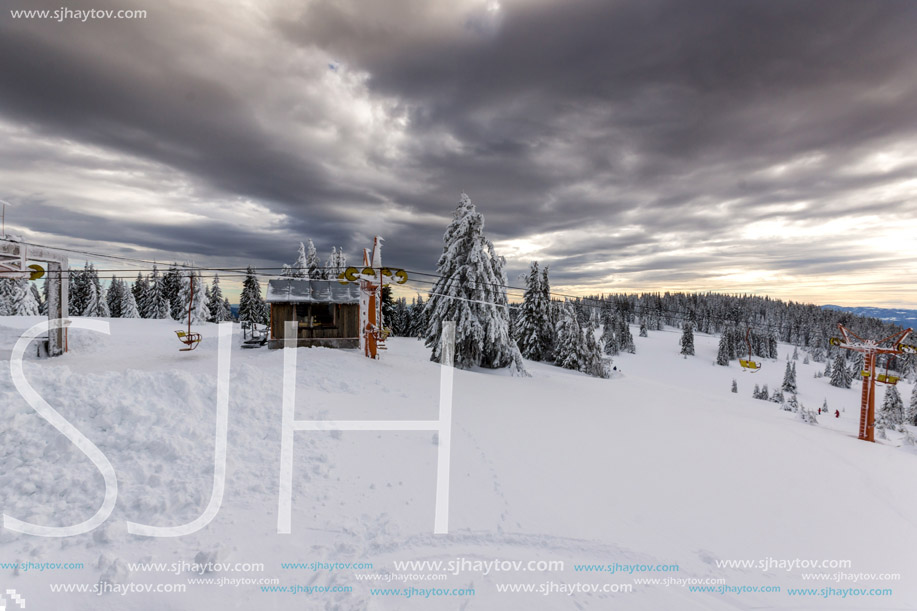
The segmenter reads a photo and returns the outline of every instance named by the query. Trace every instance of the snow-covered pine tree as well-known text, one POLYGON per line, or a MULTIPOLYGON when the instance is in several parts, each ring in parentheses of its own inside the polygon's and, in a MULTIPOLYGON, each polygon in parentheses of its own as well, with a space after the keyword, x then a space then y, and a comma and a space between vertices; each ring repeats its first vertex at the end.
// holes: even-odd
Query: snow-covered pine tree
POLYGON ((331 254, 326 263, 325 273, 327 278, 332 279, 336 279, 346 268, 346 257, 343 252, 343 248, 337 248, 333 246, 331 254))
POLYGON ((576 314, 571 302, 567 301, 560 305, 558 318, 555 329, 555 337, 556 341, 554 358, 557 365, 564 368, 576 370, 581 370, 581 366, 579 345, 581 342, 582 330, 577 319, 576 314))
POLYGON ((106 298, 98 274, 95 269, 93 264, 89 263, 87 271, 87 299, 85 307, 81 315, 91 317, 109 317, 110 315, 106 298))
POLYGON ((556 320, 555 315, 556 311, 552 301, 550 285, 549 270, 549 266, 545 265, 542 269, 541 289, 543 296, 543 300, 547 305, 547 309, 546 317, 547 323, 544 330, 545 348, 544 361, 553 361, 556 342, 555 335, 556 320))
POLYGON ((225 309, 224 302, 224 298, 221 289, 219 275, 215 273, 211 284, 209 288, 209 297, 207 303, 207 307, 210 314, 209 321, 216 323, 231 320, 231 312, 225 309))
POLYGON ((609 314, 604 320, 602 338, 603 350, 606 355, 615 356, 619 354, 620 350, 620 345, 618 337, 616 333, 615 322, 609 314))
POLYGON ((525 375, 515 364, 521 362, 518 347, 510 335, 504 272, 504 259, 496 254, 493 244, 484 236, 484 217, 475 208, 467 194, 462 193, 451 223, 444 234, 444 247, 437 266, 439 278, 433 288, 425 309, 428 319, 425 344, 432 349, 431 360, 438 362, 440 357, 442 324, 446 321, 455 321, 455 367, 466 369, 476 366, 490 368, 512 367, 514 374, 525 375))
POLYGON ((734 378, 732 381, 731 392, 734 393, 738 393, 737 384, 736 380, 734 378))
POLYGON ((239 312, 239 318, 240 322, 253 322, 257 324, 267 324, 266 305, 262 298, 261 293, 260 284, 252 267, 250 265, 247 269, 246 276, 243 282, 243 289, 240 297, 239 312))
POLYGON ((26 278, 22 278, 12 281, 13 290, 10 307, 11 315, 18 316, 38 316, 40 312, 39 302, 35 298, 34 294, 31 289, 31 283, 26 278))
POLYGON ((903 402, 896 386, 888 385, 885 391, 883 403, 879 413, 879 420, 887 427, 894 427, 904 423, 905 419, 905 414, 903 402))
POLYGON ((770 398, 771 401, 780 404, 784 403, 785 400, 783 392, 780 390, 775 390, 773 394, 770 398))
POLYGON ((826 377, 831 377, 832 373, 831 360, 829 359, 825 359, 825 367, 823 372, 823 376, 826 377))
MULTIPOLYGON (((42 284, 41 294, 40 311, 41 315, 45 316, 48 314, 49 300, 49 292, 50 284, 47 278, 42 284)), ((2 310, 2 304, 0 304, 0 310, 2 310)))
POLYGON ((642 337, 647 337, 648 335, 647 327, 646 322, 644 317, 641 317, 640 327, 639 332, 639 336, 642 337))
POLYGON ((719 341, 716 362, 717 365, 725 366, 729 366, 728 333, 724 332, 719 341))
POLYGON ((831 367, 830 380, 830 385, 840 388, 850 388, 851 382, 847 374, 846 364, 843 353, 838 352, 831 367))
POLYGON ((182 303, 179 295, 181 291, 182 283, 182 273, 177 264, 173 263, 163 276, 162 287, 163 298, 169 303, 170 309, 170 317, 175 320, 182 320, 182 318, 187 316, 187 312, 182 312, 182 303))
POLYGON ((124 289, 120 294, 120 301, 118 309, 122 318, 141 318, 141 315, 133 291, 124 289))
POLYGON ((138 272, 137 277, 130 289, 133 294, 135 302, 140 306, 144 301, 148 294, 148 279, 140 272, 138 272))
POLYGON ((165 278, 161 277, 156 265, 154 265, 148 284, 148 290, 145 294, 145 298, 143 303, 138 304, 138 308, 142 317, 152 319, 166 319, 171 318, 171 305, 165 295, 165 278))
POLYGON ((770 400, 771 398, 769 389, 767 384, 764 384, 761 389, 760 398, 763 400, 770 400))
POLYGON ((687 356, 693 356, 695 353, 694 345, 693 324, 687 320, 683 325, 683 332, 680 341, 681 350, 680 354, 687 356))
MULTIPOLYGON (((308 257, 306 252, 306 248, 304 243, 300 241, 299 246, 297 259, 290 269, 289 275, 298 278, 311 278, 310 274, 308 257)), ((314 255, 314 249, 310 238, 309 242, 311 250, 314 255)))
POLYGON ((122 317, 121 304, 122 306, 123 293, 126 289, 124 282, 115 276, 112 276, 106 296, 111 318, 118 318, 122 317))
POLYGON ((306 251, 306 257, 305 261, 307 273, 306 277, 314 279, 320 279, 325 277, 324 270, 322 270, 322 266, 315 247, 311 239, 308 239, 308 245, 306 251))
POLYGON ((427 323, 425 316, 425 303, 421 295, 418 294, 413 300, 409 308, 410 327, 409 325, 408 336, 420 339, 425 338, 427 323))
POLYGON ((204 283, 202 279, 200 271, 190 270, 182 277, 182 289, 180 295, 183 310, 188 315, 190 304, 190 315, 192 324, 196 324, 209 321, 210 313, 207 307, 204 283), (192 289, 192 275, 193 277, 193 292, 192 289))
POLYGON ((226 316, 225 321, 233 321, 234 317, 232 313, 232 308, 228 298, 224 298, 223 306, 223 310, 226 316))
POLYGON ((581 353, 582 371, 588 375, 601 378, 609 378, 609 373, 603 353, 601 342, 596 341, 594 328, 590 320, 583 329, 583 336, 581 353))
POLYGON ((69 310, 70 314, 79 316, 85 311, 89 293, 89 277, 88 273, 89 265, 87 262, 82 270, 70 270, 69 291, 69 310))
POLYGON ((549 331, 551 326, 550 307, 550 301, 546 299, 542 286, 542 278, 537 260, 530 263, 530 270, 526 280, 526 288, 516 327, 516 339, 523 357, 532 360, 541 361, 550 359, 549 348, 549 331))
POLYGON ((905 423, 912 426, 917 426, 917 384, 915 384, 912 390, 909 404, 905 416, 905 423))
POLYGON ((618 338, 620 350, 631 354, 635 354, 636 348, 632 334, 629 327, 626 316, 619 312, 616 314, 616 331, 615 336, 618 338))
POLYGON ((793 393, 797 393, 797 385, 795 369, 790 362, 787 362, 785 373, 781 389, 785 392, 793 393))
POLYGON ((47 313, 46 310, 43 297, 37 286, 35 282, 29 282, 29 287, 33 297, 38 305, 39 314, 44 315, 47 313))

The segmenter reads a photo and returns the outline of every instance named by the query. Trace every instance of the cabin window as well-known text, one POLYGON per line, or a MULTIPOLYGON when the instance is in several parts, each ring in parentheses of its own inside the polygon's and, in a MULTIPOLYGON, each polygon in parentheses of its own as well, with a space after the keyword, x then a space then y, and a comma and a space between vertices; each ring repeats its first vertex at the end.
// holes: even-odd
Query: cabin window
POLYGON ((305 303, 298 303, 295 305, 296 315, 297 320, 306 320, 309 314, 308 312, 309 304, 305 303))
POLYGON ((318 326, 334 326, 334 304, 312 304, 311 311, 313 325, 318 326))

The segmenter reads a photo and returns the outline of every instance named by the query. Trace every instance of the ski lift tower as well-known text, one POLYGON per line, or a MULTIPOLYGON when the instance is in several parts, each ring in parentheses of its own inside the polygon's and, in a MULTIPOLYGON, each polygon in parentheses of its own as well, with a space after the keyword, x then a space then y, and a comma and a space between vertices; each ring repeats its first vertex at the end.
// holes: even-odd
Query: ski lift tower
POLYGON ((0 234, 0 278, 37 280, 45 275, 48 286, 48 321, 63 320, 63 324, 53 326, 49 329, 48 344, 48 356, 58 356, 67 351, 67 334, 66 327, 69 314, 69 268, 67 256, 63 253, 48 248, 24 244, 21 237, 0 234), (37 264, 29 264, 28 261, 38 261, 47 264, 47 271, 37 264))
MULTIPOLYGON (((889 336, 880 340, 869 340, 861 338, 848 330, 841 324, 837 324, 843 338, 832 338, 828 341, 832 345, 864 354, 864 364, 861 373, 862 378, 861 409, 858 439, 874 442, 875 406, 876 361, 879 354, 896 355, 917 352, 917 347, 901 343, 913 330, 909 328, 900 333, 889 336), (893 348, 883 348, 879 345, 890 343, 893 348)), ((883 383, 893 383, 886 374, 885 379, 879 379, 883 383)))
POLYGON ((368 358, 377 359, 379 350, 385 350, 385 341, 390 331, 383 327, 382 308, 382 289, 393 283, 404 284, 408 278, 405 270, 382 267, 381 252, 383 238, 375 236, 372 249, 363 249, 363 270, 350 266, 337 277, 340 284, 359 283, 360 289, 359 313, 360 319, 360 347, 368 358))

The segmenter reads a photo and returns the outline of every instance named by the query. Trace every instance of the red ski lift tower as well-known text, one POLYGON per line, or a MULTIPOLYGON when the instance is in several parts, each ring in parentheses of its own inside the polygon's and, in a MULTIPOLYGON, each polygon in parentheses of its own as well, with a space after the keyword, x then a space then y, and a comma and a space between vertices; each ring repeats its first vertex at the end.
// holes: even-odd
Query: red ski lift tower
POLYGON ((381 250, 383 238, 375 236, 372 250, 364 249, 363 256, 364 267, 361 271, 355 267, 349 267, 338 276, 339 282, 346 284, 350 282, 360 282, 360 346, 366 357, 374 359, 378 358, 378 351, 386 349, 384 343, 389 331, 382 327, 382 288, 392 283, 403 284, 408 280, 405 270, 394 270, 381 266, 381 250))
MULTIPOLYGON (((864 357, 864 364, 861 373, 862 378, 861 409, 858 439, 874 442, 875 404, 876 362, 878 354, 899 355, 906 353, 917 353, 917 347, 901 343, 912 332, 910 328, 900 333, 889 336, 880 340, 869 340, 861 338, 851 332, 842 325, 837 324, 843 338, 831 338, 829 341, 831 345, 862 353, 864 357), (879 345, 891 343, 892 348, 883 348, 879 345)), ((893 384, 897 382, 897 378, 886 373, 878 381, 882 383, 893 384)))

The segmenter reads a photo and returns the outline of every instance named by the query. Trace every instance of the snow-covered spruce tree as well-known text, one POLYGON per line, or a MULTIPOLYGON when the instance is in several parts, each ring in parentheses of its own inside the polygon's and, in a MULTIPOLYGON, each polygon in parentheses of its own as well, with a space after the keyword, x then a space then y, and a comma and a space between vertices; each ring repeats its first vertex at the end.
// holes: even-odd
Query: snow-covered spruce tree
POLYGON ((173 263, 163 276, 162 288, 163 296, 170 306, 170 317, 175 320, 180 320, 187 315, 187 311, 182 312, 182 303, 179 295, 182 287, 182 272, 179 270, 178 265, 173 263))
POLYGON ((171 318, 171 305, 165 295, 165 278, 161 277, 159 273, 158 268, 154 265, 149 281, 149 289, 145 296, 144 302, 138 305, 142 317, 152 319, 167 319, 171 318))
POLYGON ((547 324, 544 330, 545 350, 544 361, 554 361, 555 339, 555 328, 556 324, 555 311, 551 296, 549 273, 549 266, 545 265, 542 270, 541 288, 544 302, 547 304, 547 324))
POLYGON ((223 310, 226 316, 224 320, 229 321, 234 321, 235 319, 232 313, 232 308, 228 298, 224 298, 223 305, 223 310))
MULTIPOLYGON (((40 310, 40 314, 45 317, 48 313, 49 301, 49 293, 50 283, 46 278, 42 285, 41 293, 40 310)), ((2 304, 0 304, 0 310, 2 310, 2 304)))
POLYGON ((428 319, 425 344, 432 349, 431 360, 439 362, 441 347, 440 339, 444 321, 455 321, 455 366, 464 369, 479 366, 489 368, 511 367, 514 375, 526 375, 518 347, 510 335, 503 258, 497 255, 492 244, 484 235, 484 217, 475 208, 467 194, 462 193, 451 223, 444 234, 444 248, 438 262, 437 271, 440 277, 433 288, 425 309, 428 319))
POLYGON ((138 307, 148 298, 149 284, 148 280, 142 273, 138 272, 137 277, 130 289, 133 294, 135 301, 138 305, 138 307))
MULTIPOLYGON (((320 279, 325 277, 321 265, 316 249, 311 239, 308 239, 308 244, 305 253, 305 269, 306 273, 305 277, 313 279, 320 279)), ((296 269, 300 262, 298 259, 296 264, 293 265, 296 269)))
POLYGON ((343 252, 343 248, 332 247, 332 251, 330 256, 326 263, 326 270, 325 268, 326 277, 330 279, 336 279, 346 268, 346 257, 343 252))
POLYGON ((595 329, 590 320, 583 330, 582 355, 581 359, 583 363, 582 371, 588 375, 601 378, 608 378, 610 374, 604 358, 601 342, 596 340, 595 335, 595 329))
POLYGON ((113 275, 106 295, 107 302, 111 318, 118 318, 122 317, 121 305, 124 291, 127 290, 123 281, 113 275))
POLYGON ((785 373, 781 389, 785 392, 793 393, 797 393, 797 385, 795 368, 791 362, 787 362, 785 373))
POLYGON ((31 289, 31 284, 28 279, 21 278, 12 281, 12 295, 9 306, 10 314, 16 316, 38 316, 40 313, 40 306, 31 289))
POLYGON ((252 267, 250 265, 247 269, 246 276, 243 282, 243 289, 240 297, 239 312, 239 318, 240 322, 252 322, 258 324, 267 324, 267 315, 266 305, 262 298, 261 293, 260 284, 252 267))
POLYGON ((843 353, 838 352, 831 367, 830 380, 830 385, 840 388, 850 388, 851 384, 851 380, 848 378, 846 364, 843 353))
POLYGON ((87 271, 87 300, 81 315, 89 317, 109 317, 110 315, 105 295, 98 274, 95 269, 93 264, 89 264, 87 271))
POLYGON ((775 390, 773 394, 770 398, 771 401, 775 403, 781 404, 785 402, 785 398, 783 392, 780 390, 775 390))
POLYGON ((619 346, 622 351, 632 354, 636 354, 636 348, 632 334, 629 327, 626 316, 619 312, 616 316, 616 336, 619 340, 619 346))
POLYGON ((646 322, 644 317, 641 317, 640 327, 639 332, 639 336, 642 337, 647 337, 648 335, 646 322))
POLYGON ((141 314, 132 291, 124 289, 120 294, 120 300, 118 309, 121 317, 124 318, 141 318, 141 314))
POLYGON ((231 312, 225 309, 224 303, 224 299, 220 285, 219 275, 215 273, 213 280, 209 288, 209 297, 207 303, 207 307, 210 314, 208 322, 212 322, 216 323, 231 320, 231 312))
POLYGON ((913 426, 917 426, 917 384, 913 388, 910 398, 910 402, 905 415, 905 424, 913 426))
POLYGON ((539 361, 548 360, 551 356, 549 352, 549 339, 551 323, 550 308, 550 302, 546 297, 542 287, 542 278, 537 261, 533 261, 530 266, 530 270, 526 280, 526 288, 516 327, 516 339, 523 357, 532 360, 539 361))
POLYGON ((693 325, 690 321, 683 324, 683 332, 680 341, 681 350, 680 354, 687 356, 693 356, 695 353, 694 344, 693 325))
POLYGON ((905 419, 904 405, 900 395, 896 387, 890 385, 886 387, 883 403, 879 413, 878 419, 887 427, 893 427, 904 423, 905 419))
POLYGON ((731 392, 734 393, 738 393, 737 384, 736 380, 734 378, 732 381, 731 392))
POLYGON ((204 283, 202 279, 200 271, 189 271, 182 277, 182 289, 180 293, 180 297, 183 311, 188 315, 190 309, 191 324, 196 324, 209 321, 210 313, 207 306, 204 283), (192 276, 193 278, 193 291, 192 288, 192 276))
POLYGON ((409 311, 410 325, 409 323, 408 335, 419 339, 424 338, 427 326, 427 321, 425 313, 425 303, 421 295, 417 295, 412 301, 409 311))
POLYGON ((759 398, 763 400, 769 400, 771 399, 770 394, 770 392, 767 384, 764 384, 761 389, 760 395, 759 398))
POLYGON ((612 317, 608 315, 604 320, 602 337, 601 337, 604 353, 610 356, 615 356, 619 354, 620 350, 620 346, 619 339, 616 333, 616 326, 612 317))
POLYGON ((581 352, 579 348, 582 331, 571 302, 568 301, 560 305, 555 330, 555 336, 556 342, 554 358, 557 365, 564 368, 576 370, 581 370, 582 366, 580 359, 581 352))
POLYGON ((716 362, 717 365, 725 366, 729 366, 729 346, 728 333, 724 332, 719 341, 716 362))
POLYGON ((89 277, 88 273, 89 269, 89 265, 87 262, 82 270, 70 270, 69 289, 69 314, 78 316, 81 315, 86 308, 86 304, 88 300, 89 288, 89 277))
MULTIPOLYGON (((298 255, 296 260, 292 266, 288 266, 284 265, 283 275, 287 275, 298 278, 305 278, 309 280, 310 276, 309 264, 305 244, 302 242, 299 243, 298 255)), ((310 239, 309 241, 313 254, 315 250, 310 239)))

